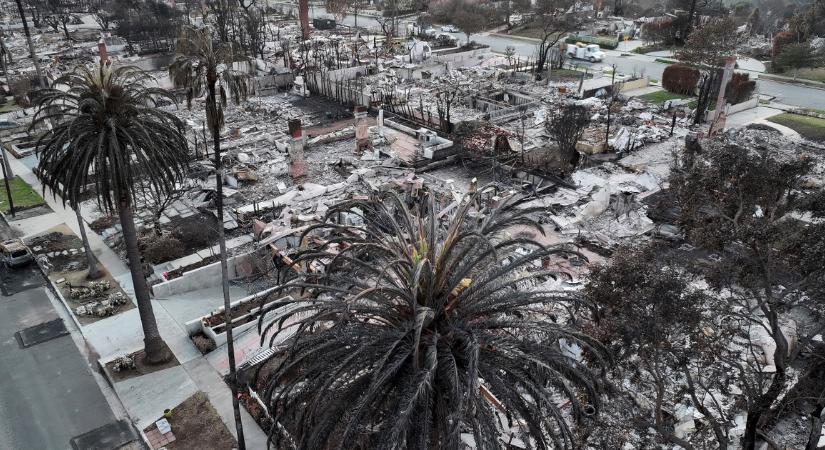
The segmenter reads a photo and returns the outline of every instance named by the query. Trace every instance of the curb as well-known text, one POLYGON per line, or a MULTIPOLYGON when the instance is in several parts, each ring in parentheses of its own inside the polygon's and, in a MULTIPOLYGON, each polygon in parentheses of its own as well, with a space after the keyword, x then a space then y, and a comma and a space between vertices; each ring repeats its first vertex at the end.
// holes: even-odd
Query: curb
POLYGON ((41 265, 37 262, 38 267, 41 273, 48 282, 47 284, 52 294, 56 296, 64 307, 84 339, 85 342, 86 337, 83 332, 83 328, 79 321, 76 317, 70 306, 54 282, 50 279, 41 265))
MULTIPOLYGON (((60 302, 72 320, 86 345, 88 346, 89 342, 86 338, 83 328, 71 308, 55 283, 49 278, 40 262, 35 259, 35 262, 40 273, 47 282, 45 286, 60 302)), ((105 367, 106 362, 99 358, 96 361, 99 371, 111 389, 115 397, 125 412, 125 407, 120 396, 115 388, 113 381, 105 367)), ((151 448, 151 444, 143 431, 137 428, 127 410, 124 418, 138 433, 139 438, 146 448, 151 448)), ((7 218, 5 213, 0 212, 0 219, 10 228, 7 218)))
MULTIPOLYGON (((96 361, 99 370, 110 387, 113 393, 121 403, 125 411, 126 409, 115 386, 114 380, 112 378, 110 373, 106 369, 105 365, 116 357, 107 357, 105 362, 103 358, 98 358, 96 361)), ((132 418, 130 414, 126 411, 126 418, 133 427, 138 433, 139 438, 147 448, 151 449, 152 445, 142 429, 139 429, 137 425, 132 418)))
POLYGON ((489 36, 493 36, 497 37, 521 40, 526 42, 537 43, 541 42, 541 40, 536 38, 527 37, 518 35, 499 33, 498 31, 493 33, 489 33, 489 36))
POLYGON ((810 80, 804 80, 800 79, 794 80, 790 78, 772 75, 770 74, 760 73, 757 78, 791 85, 799 85, 812 88, 818 89, 825 90, 825 83, 818 82, 810 80))

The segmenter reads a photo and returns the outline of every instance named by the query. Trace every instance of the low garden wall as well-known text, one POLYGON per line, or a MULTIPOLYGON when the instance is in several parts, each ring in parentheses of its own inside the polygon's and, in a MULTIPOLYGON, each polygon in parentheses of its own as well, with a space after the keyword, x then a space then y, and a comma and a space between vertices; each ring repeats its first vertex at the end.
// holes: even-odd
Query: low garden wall
MULTIPOLYGON (((220 285, 222 277, 220 261, 186 272, 181 276, 165 282, 154 285, 153 290, 156 298, 163 298, 193 290, 211 287, 220 285)), ((237 257, 231 257, 227 259, 229 280, 238 278, 235 268, 235 262, 237 257)))
POLYGON ((726 113, 728 115, 754 108, 758 106, 758 98, 754 96, 753 98, 744 102, 729 106, 726 113))

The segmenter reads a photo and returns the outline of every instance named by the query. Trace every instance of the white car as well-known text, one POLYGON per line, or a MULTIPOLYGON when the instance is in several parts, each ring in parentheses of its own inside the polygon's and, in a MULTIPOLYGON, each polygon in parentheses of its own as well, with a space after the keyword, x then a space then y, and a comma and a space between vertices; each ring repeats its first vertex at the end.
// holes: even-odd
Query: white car
POLYGON ((445 25, 441 27, 441 31, 445 32, 456 33, 460 31, 458 28, 453 25, 445 25))

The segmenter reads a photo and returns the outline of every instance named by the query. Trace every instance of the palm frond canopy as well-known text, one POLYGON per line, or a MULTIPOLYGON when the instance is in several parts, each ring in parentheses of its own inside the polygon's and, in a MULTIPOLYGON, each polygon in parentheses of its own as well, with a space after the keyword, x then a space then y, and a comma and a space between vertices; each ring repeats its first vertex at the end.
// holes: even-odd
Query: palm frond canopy
POLYGON ((579 419, 585 406, 599 407, 599 373, 560 350, 560 339, 579 344, 602 368, 606 357, 603 347, 593 339, 557 321, 586 302, 542 286, 558 273, 541 268, 544 258, 564 257, 569 251, 544 246, 525 236, 524 229, 542 230, 530 217, 536 210, 520 207, 518 198, 509 198, 480 218, 470 211, 479 198, 471 199, 443 225, 433 201, 411 211, 395 193, 364 200, 350 200, 330 208, 322 223, 305 231, 304 236, 324 234, 324 241, 301 250, 294 259, 295 266, 324 266, 322 271, 303 271, 272 294, 303 291, 305 296, 274 303, 260 320, 262 343, 277 347, 263 396, 272 416, 284 426, 273 428, 271 437, 277 448, 450 449, 460 449, 461 435, 472 436, 478 449, 505 448, 500 438, 514 428, 532 448, 572 448, 574 439, 567 420, 579 419))
POLYGON ((249 96, 249 77, 247 73, 233 69, 234 64, 238 62, 249 62, 242 54, 232 49, 231 45, 214 43, 210 29, 187 26, 182 29, 176 45, 176 58, 169 68, 169 73, 175 88, 186 88, 188 104, 190 108, 192 99, 203 95, 210 83, 216 83, 217 91, 221 105, 225 108, 228 97, 237 104, 249 96))
POLYGON ((32 128, 53 126, 38 139, 37 147, 40 157, 37 173, 44 186, 74 207, 87 192, 87 187, 92 185, 101 208, 113 212, 121 199, 134 199, 136 189, 147 189, 157 196, 172 191, 187 170, 189 158, 183 123, 172 114, 159 108, 158 101, 163 98, 175 102, 166 90, 146 86, 154 79, 138 68, 125 66, 116 68, 106 65, 90 69, 82 67, 57 79, 52 87, 44 92, 38 102, 38 109, 32 121, 32 128))

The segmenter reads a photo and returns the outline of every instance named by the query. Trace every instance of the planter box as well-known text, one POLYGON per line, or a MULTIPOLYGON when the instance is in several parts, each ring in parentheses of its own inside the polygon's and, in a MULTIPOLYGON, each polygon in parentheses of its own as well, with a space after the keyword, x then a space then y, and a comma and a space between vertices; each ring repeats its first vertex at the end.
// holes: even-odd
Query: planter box
MULTIPOLYGON (((215 344, 219 347, 227 342, 226 333, 224 328, 226 324, 222 321, 213 326, 209 326, 206 319, 218 315, 222 317, 224 308, 220 308, 210 314, 189 322, 185 325, 187 332, 191 335, 201 331, 207 336, 214 340, 215 344)), ((289 297, 285 296, 268 302, 261 307, 257 306, 253 308, 248 312, 236 317, 232 318, 233 332, 239 334, 257 325, 262 308, 266 308, 270 305, 289 297)), ((231 308, 252 302, 257 302, 262 298, 266 296, 277 288, 271 288, 231 303, 231 308)))

